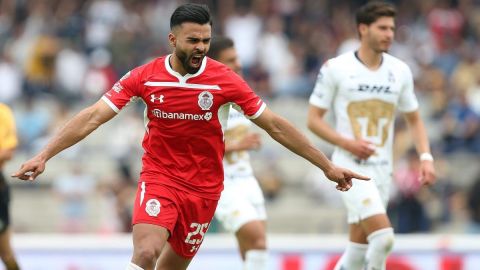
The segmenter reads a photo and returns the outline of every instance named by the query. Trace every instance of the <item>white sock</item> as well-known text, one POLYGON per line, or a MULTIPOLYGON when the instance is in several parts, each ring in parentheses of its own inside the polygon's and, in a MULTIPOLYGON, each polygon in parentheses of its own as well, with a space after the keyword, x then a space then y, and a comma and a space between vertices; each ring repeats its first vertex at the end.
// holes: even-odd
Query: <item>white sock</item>
POLYGON ((369 247, 367 251, 366 258, 366 266, 365 270, 380 270, 385 269, 386 260, 393 247, 394 241, 394 235, 393 228, 386 228, 384 229, 378 230, 370 234, 367 238, 369 243, 369 247))
POLYGON ((361 270, 364 266, 365 260, 365 256, 368 248, 368 244, 362 244, 353 242, 349 242, 345 250, 340 259, 335 266, 334 270, 361 270))
POLYGON ((127 270, 144 270, 144 269, 135 264, 131 262, 130 262, 126 269, 127 270))
POLYGON ((245 257, 244 270, 265 270, 267 269, 267 265, 268 255, 266 250, 249 250, 248 252, 247 250, 245 257))

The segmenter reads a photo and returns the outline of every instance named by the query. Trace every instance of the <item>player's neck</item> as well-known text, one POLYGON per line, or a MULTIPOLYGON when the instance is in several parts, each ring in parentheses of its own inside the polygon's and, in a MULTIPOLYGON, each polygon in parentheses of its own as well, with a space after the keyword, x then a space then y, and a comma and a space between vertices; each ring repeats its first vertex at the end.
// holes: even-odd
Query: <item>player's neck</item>
POLYGON ((169 64, 172 69, 177 72, 183 76, 184 76, 188 73, 184 67, 183 66, 180 60, 177 56, 176 57, 175 51, 170 58, 169 60, 169 64))
POLYGON ((362 63, 369 69, 374 70, 379 69, 383 61, 383 53, 378 53, 371 49, 366 46, 360 46, 360 47, 356 53, 357 56, 362 63))

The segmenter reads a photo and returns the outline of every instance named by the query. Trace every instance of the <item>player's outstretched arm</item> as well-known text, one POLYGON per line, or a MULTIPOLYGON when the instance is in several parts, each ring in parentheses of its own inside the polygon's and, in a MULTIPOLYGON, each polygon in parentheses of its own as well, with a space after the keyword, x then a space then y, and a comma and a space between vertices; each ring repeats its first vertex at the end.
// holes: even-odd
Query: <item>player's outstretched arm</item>
POLYGON ((258 118, 251 120, 257 125, 262 128, 274 139, 293 152, 303 157, 318 167, 324 172, 328 179, 337 183, 337 189, 344 191, 348 190, 351 187, 353 178, 364 180, 368 180, 369 178, 365 176, 357 174, 346 169, 335 166, 322 152, 312 145, 310 141, 290 123, 285 119, 275 114, 267 108, 258 118))
POLYGON ((96 129, 102 124, 113 118, 116 114, 104 101, 100 100, 98 102, 91 106, 84 109, 67 122, 65 126, 50 140, 46 147, 43 148, 41 152, 31 159, 23 164, 20 169, 15 173, 12 176, 20 179, 33 181, 40 174, 44 171, 46 162, 51 158, 63 150, 79 142, 96 129))

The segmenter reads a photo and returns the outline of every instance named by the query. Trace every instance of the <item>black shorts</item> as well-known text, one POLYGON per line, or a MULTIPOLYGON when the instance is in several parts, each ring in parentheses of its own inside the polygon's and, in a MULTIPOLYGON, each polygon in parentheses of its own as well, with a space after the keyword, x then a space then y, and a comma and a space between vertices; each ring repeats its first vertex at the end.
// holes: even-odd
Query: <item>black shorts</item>
POLYGON ((9 210, 10 194, 10 190, 2 173, 1 171, 0 173, 0 233, 4 232, 8 227, 10 225, 9 210))

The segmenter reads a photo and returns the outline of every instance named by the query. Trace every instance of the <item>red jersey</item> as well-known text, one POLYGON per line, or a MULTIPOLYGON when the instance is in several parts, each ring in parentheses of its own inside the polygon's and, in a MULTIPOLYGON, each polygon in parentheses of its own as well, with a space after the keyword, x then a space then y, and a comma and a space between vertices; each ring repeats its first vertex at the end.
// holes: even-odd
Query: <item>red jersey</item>
POLYGON ((146 132, 142 144, 145 152, 142 159, 142 171, 140 177, 142 181, 159 183, 191 192, 201 197, 213 199, 218 199, 223 188, 223 179, 224 175, 222 161, 224 153, 224 141, 223 132, 226 126, 230 102, 240 106, 246 116, 253 119, 259 116, 266 107, 265 103, 254 93, 243 79, 224 65, 205 56, 197 73, 183 76, 172 69, 169 63, 170 55, 158 58, 147 64, 136 68, 129 72, 114 85, 102 98, 115 112, 119 112, 127 103, 136 98, 141 98, 146 104, 145 118, 146 132))

